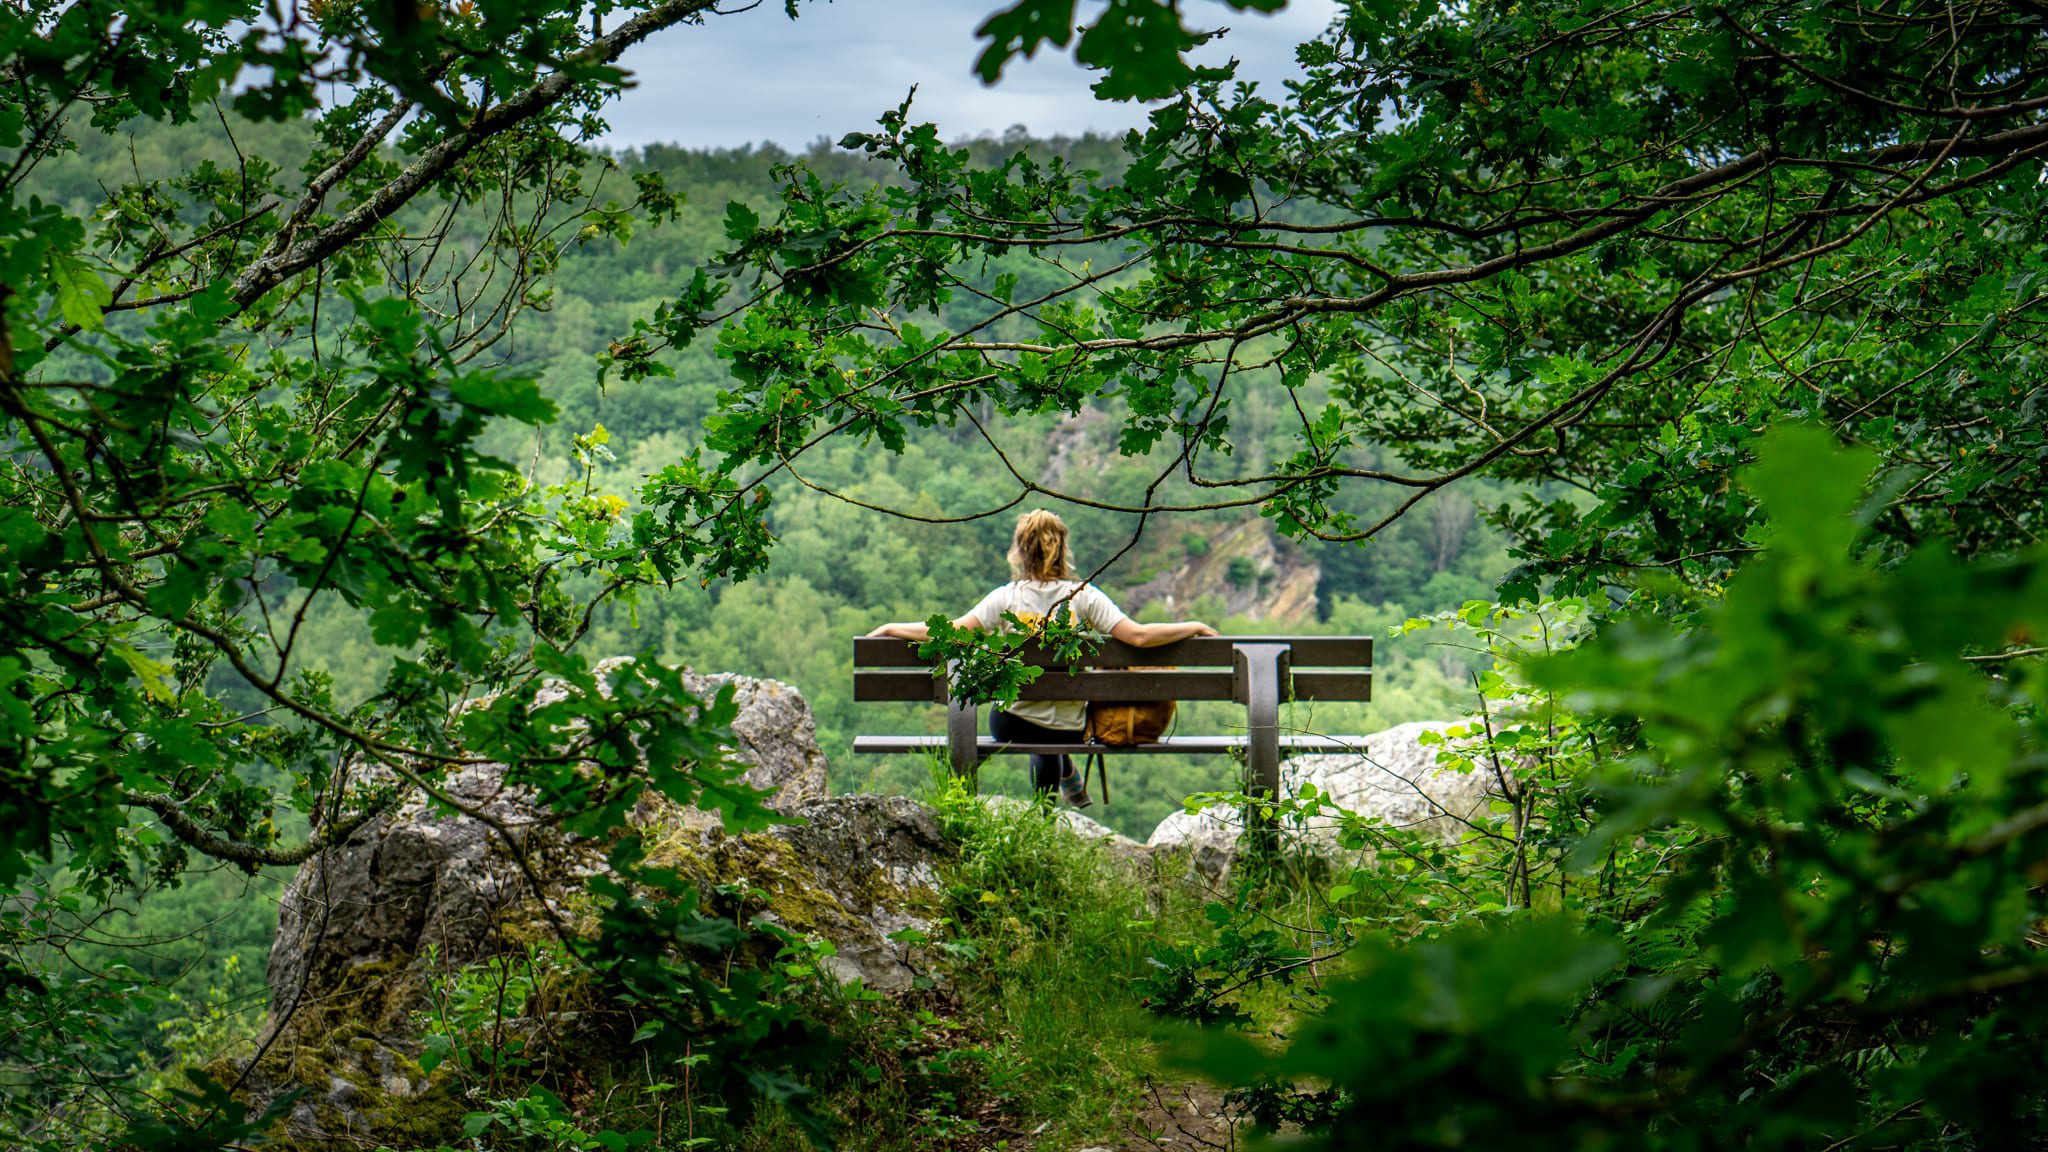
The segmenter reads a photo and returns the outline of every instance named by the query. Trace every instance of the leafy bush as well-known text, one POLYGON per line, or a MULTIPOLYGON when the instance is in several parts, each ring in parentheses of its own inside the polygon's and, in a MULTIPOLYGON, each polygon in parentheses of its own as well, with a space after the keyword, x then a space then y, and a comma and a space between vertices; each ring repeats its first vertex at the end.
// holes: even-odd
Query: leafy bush
POLYGON ((1535 681, 1605 719, 1584 733, 1597 755, 1588 825, 1557 824, 1556 897, 1543 907, 1465 921, 1409 941, 1384 928, 1361 939, 1350 975, 1275 1057, 1225 1032, 1189 1049, 1193 1062, 1230 1081, 1337 1091, 1316 1147, 1659 1147, 2025 1146, 2040 1129, 2048 1081, 2034 1023, 2048 1006, 2048 969, 2036 940, 2045 909, 2037 863, 2048 854, 2048 779, 2036 730, 2045 688, 2039 668, 2000 653, 2048 628, 2048 566, 2041 555, 1969 565, 1932 543, 1887 567, 1863 545, 1886 493, 1867 494, 1868 463, 1806 430, 1774 433, 1746 481, 1772 518, 1758 539, 1769 546, 1687 625, 1648 615, 1619 622, 1579 649, 1535 663, 1535 681))

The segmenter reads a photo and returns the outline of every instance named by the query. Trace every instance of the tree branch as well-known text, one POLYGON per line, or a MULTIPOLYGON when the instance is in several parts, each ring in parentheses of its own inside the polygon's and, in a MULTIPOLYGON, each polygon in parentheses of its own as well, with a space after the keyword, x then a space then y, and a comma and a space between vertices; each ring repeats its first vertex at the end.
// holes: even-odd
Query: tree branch
MULTIPOLYGON (((338 220, 305 239, 251 263, 233 282, 232 297, 244 311, 277 285, 313 267, 384 222, 483 143, 543 113, 571 92, 580 81, 575 67, 608 64, 633 45, 674 24, 716 9, 716 0, 668 0, 627 21, 609 35, 594 40, 560 69, 492 108, 479 112, 468 124, 427 149, 403 171, 338 220)), ((309 196, 327 174, 323 172, 309 188, 309 196)))

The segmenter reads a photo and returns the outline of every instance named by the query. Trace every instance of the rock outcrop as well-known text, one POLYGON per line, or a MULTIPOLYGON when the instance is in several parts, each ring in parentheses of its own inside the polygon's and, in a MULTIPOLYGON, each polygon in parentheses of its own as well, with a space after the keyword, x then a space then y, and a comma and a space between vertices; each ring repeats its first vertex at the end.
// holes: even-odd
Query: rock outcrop
POLYGON ((778 795, 768 804, 781 811, 793 811, 828 796, 828 763, 816 740, 815 721, 807 701, 796 688, 781 681, 730 674, 685 674, 685 686, 695 695, 708 700, 727 684, 733 687, 740 712, 731 726, 737 739, 736 758, 748 765, 746 781, 757 788, 774 789, 778 795))
MULTIPOLYGON (((444 970, 589 929, 593 912, 584 881, 606 867, 606 844, 567 835, 523 790, 505 785, 501 768, 485 764, 447 779, 444 790, 465 812, 416 795, 302 866, 285 893, 268 972, 272 998, 261 1058, 245 1082, 252 1096, 265 1099, 292 1087, 308 1088, 295 1107, 287 1136, 312 1145, 342 1139, 407 1146, 403 1140, 442 1141, 462 1113, 445 1082, 419 1069, 416 1015, 423 1006, 427 957, 444 970)), ((735 885, 763 895, 749 908, 797 933, 832 941, 837 952, 821 962, 836 978, 884 991, 908 989, 915 976, 908 948, 890 935, 931 925, 940 901, 935 864, 952 852, 930 808, 898 796, 824 797, 825 761, 817 747, 808 705, 795 688, 773 681, 709 675, 690 678, 691 691, 706 696, 732 682, 740 706, 735 753, 756 785, 780 789, 772 804, 798 821, 759 833, 729 836, 711 817, 653 797, 632 818, 652 861, 674 868, 708 894, 735 885)))
MULTIPOLYGON (((303 865, 287 889, 268 971, 273 998, 256 1062, 229 1075, 258 1104, 303 1087, 282 1135, 285 1148, 352 1146, 428 1147, 454 1143, 470 1107, 448 1065, 425 1071, 419 1060, 433 974, 498 957, 544 954, 550 942, 591 932, 599 910, 586 882, 608 868, 606 842, 571 835, 498 767, 481 764, 446 778, 442 787, 455 806, 414 795, 303 865)), ((837 980, 892 994, 926 986, 915 949, 945 914, 941 871, 956 852, 933 809, 902 796, 825 796, 825 764, 803 696, 787 684, 741 677, 693 676, 688 686, 704 697, 731 683, 739 704, 734 755, 748 765, 748 780, 779 791, 772 804, 795 820, 757 833, 727 834, 713 817, 656 797, 644 799, 631 820, 649 860, 692 880, 714 916, 770 919, 794 934, 833 943, 817 964, 837 980)), ((1439 769, 1417 735, 1449 725, 1415 723, 1370 737, 1356 755, 1303 757, 1284 766, 1289 791, 1313 783, 1344 807, 1448 835, 1487 799, 1482 779, 1439 769)), ((1237 832, 1224 813, 1176 814, 1142 846, 1080 814, 1061 810, 1056 822, 1138 876, 1179 883, 1181 852, 1206 876, 1221 877, 1236 851, 1237 832)), ((615 1046, 593 1013, 558 1035, 555 1024, 581 1012, 502 1022, 561 1040, 600 1063, 615 1046)), ((1332 840, 1324 821, 1305 832, 1312 846, 1332 840)), ((1019 803, 990 798, 993 811, 1019 803)))
MULTIPOLYGON (((1458 728, 1465 722, 1412 722, 1371 735, 1355 753, 1300 756, 1282 762, 1282 791, 1292 796, 1311 783, 1339 808, 1379 819, 1392 826, 1424 830, 1453 841, 1465 832, 1466 821, 1484 810, 1492 798, 1492 781, 1484 774, 1440 767, 1435 760, 1442 745, 1420 743, 1421 734, 1458 728)), ((1237 852, 1241 827, 1232 810, 1213 807, 1194 813, 1174 812, 1159 824, 1147 842, 1149 849, 1185 852, 1195 873, 1215 881, 1226 873, 1237 852)), ((1289 833, 1300 847, 1326 853, 1336 848, 1337 821, 1324 815, 1289 833)))
MULTIPOLYGON (((736 741, 733 758, 746 766, 746 783, 777 793, 767 805, 785 813, 827 796, 828 763, 816 740, 815 718, 800 690, 780 681, 727 673, 702 674, 684 670, 684 687, 693 695, 708 702, 729 685, 739 712, 731 725, 736 741)), ((602 685, 618 670, 633 663, 633 657, 614 657, 597 663, 592 670, 602 685)), ((537 705, 559 698, 563 688, 556 682, 541 686, 535 697, 537 705)))
POLYGON ((1126 596, 1132 610, 1157 601, 1169 615, 1181 614, 1198 601, 1219 602, 1227 614, 1260 621, 1289 622, 1307 619, 1314 615, 1321 567, 1276 539, 1267 520, 1256 518, 1198 536, 1203 548, 1169 570, 1129 589, 1126 596))

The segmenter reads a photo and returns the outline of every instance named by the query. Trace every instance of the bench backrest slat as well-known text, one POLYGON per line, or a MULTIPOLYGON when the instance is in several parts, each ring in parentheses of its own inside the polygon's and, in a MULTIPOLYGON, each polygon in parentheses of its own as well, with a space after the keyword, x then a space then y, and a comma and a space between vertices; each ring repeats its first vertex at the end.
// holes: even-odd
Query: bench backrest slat
MULTIPOLYGON (((1234 676, 1230 671, 1089 671, 1073 677, 1060 672, 1048 672, 1020 691, 1021 700, 1236 700, 1234 676)), ((924 669, 892 669, 858 672, 854 685, 856 702, 932 702, 944 699, 940 680, 924 669)), ((1369 701, 1373 678, 1369 670, 1306 670, 1291 674, 1291 698, 1297 701, 1369 701)))
MULTIPOLYGON (((1092 670, 1073 675, 1051 670, 1020 690, 1020 700, 1230 700, 1234 698, 1234 675, 1231 671, 1210 670, 1190 671, 1182 670, 1164 671, 1092 670)), ((944 699, 943 683, 927 669, 893 669, 856 673, 855 702, 906 701, 932 701, 944 699)))
MULTIPOLYGON (((1089 667, 1106 669, 1155 666, 1232 668, 1235 646, 1246 643, 1285 643, 1291 647, 1290 658, 1293 668, 1367 668, 1372 664, 1373 638, 1342 636, 1225 636, 1196 638, 1154 648, 1135 648, 1110 639, 1085 661, 1089 667)), ((917 644, 886 638, 862 637, 855 639, 854 663, 856 668, 929 668, 929 662, 917 654, 917 644)), ((1043 666, 1064 668, 1066 662, 1033 644, 1019 651, 1018 659, 1043 666)))

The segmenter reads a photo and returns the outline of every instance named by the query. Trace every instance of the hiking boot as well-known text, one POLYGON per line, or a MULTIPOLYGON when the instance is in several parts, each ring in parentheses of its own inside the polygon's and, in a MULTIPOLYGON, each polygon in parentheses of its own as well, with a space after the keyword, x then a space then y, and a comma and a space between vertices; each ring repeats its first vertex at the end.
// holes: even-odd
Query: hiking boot
POLYGON ((1087 790, 1086 777, 1076 771, 1070 771, 1059 780, 1059 788, 1062 799, 1076 809, 1082 809, 1090 806, 1092 802, 1087 790))

